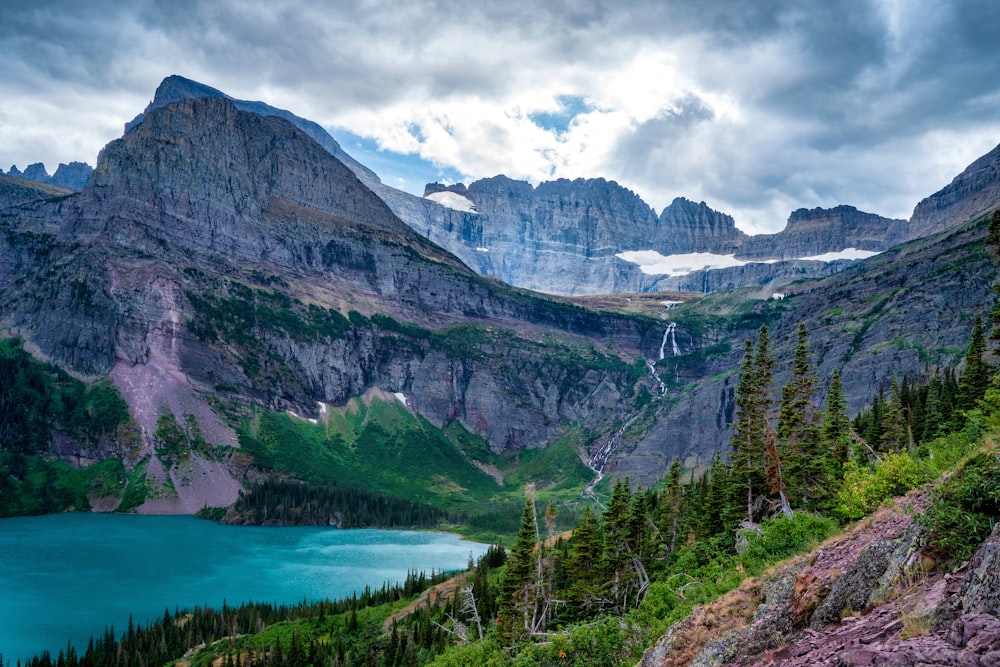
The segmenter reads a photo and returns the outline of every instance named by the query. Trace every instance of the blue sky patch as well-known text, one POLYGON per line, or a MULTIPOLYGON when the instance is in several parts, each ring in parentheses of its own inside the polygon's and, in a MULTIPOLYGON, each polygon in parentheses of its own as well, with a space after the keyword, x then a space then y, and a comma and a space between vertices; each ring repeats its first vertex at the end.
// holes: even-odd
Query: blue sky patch
POLYGON ((546 130, 555 132, 557 135, 565 132, 574 118, 581 113, 585 113, 595 110, 595 106, 587 102, 584 97, 572 95, 561 95, 556 98, 560 106, 560 110, 556 112, 541 112, 529 114, 528 118, 536 125, 546 130))
POLYGON ((462 174, 451 167, 440 166, 413 153, 402 153, 380 149, 376 141, 340 128, 326 128, 347 153, 376 173, 383 183, 418 196, 423 196, 425 184, 433 182, 454 183, 462 180, 462 174))

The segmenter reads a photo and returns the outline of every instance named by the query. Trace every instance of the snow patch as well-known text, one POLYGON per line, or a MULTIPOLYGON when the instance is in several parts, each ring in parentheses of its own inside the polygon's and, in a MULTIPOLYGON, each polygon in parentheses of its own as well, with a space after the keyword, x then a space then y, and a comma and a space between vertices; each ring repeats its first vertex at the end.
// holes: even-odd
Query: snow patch
MULTIPOLYGON (((754 263, 770 264, 780 261, 776 259, 760 260, 741 260, 732 255, 722 255, 711 253, 694 253, 663 255, 653 250, 619 252, 615 256, 625 261, 639 265, 641 271, 647 275, 665 275, 676 277, 687 275, 696 271, 738 267, 754 263)), ((842 260, 856 260, 870 258, 880 252, 848 248, 843 250, 814 256, 798 258, 800 260, 828 262, 842 260)))
POLYGON ((294 418, 302 421, 306 421, 312 424, 318 424, 318 420, 314 418, 307 418, 302 416, 298 414, 294 411, 289 409, 290 410, 285 410, 287 414, 294 418))
POLYGON ((872 251, 862 250, 855 248, 848 248, 841 251, 834 252, 830 252, 819 255, 800 258, 803 260, 828 262, 840 260, 854 260, 865 259, 880 254, 878 251, 872 251))
POLYGON ((396 392, 393 394, 404 406, 407 405, 408 400, 405 394, 401 392, 396 392))
POLYGON ((473 213, 477 213, 474 203, 465 196, 449 191, 442 191, 429 194, 426 198, 448 208, 459 211, 473 213))
POLYGON ((486 247, 477 247, 476 250, 477 252, 481 252, 485 253, 490 251, 490 249, 486 247))
POLYGON ((779 260, 756 260, 752 262, 736 259, 734 255, 722 255, 711 253, 695 253, 677 254, 665 256, 654 250, 630 251, 618 253, 614 256, 628 262, 638 264, 642 272, 647 275, 667 275, 674 277, 687 275, 696 271, 744 266, 750 263, 773 263, 779 260))

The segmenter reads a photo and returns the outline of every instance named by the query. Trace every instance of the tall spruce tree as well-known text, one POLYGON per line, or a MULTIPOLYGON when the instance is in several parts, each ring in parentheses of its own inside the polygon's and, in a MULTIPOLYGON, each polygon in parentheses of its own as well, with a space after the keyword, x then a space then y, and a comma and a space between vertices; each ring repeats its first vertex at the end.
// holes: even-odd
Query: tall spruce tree
POLYGON ((984 395, 990 384, 991 376, 991 369, 985 360, 986 348, 985 334, 981 317, 976 316, 964 364, 964 368, 958 382, 958 389, 957 406, 958 410, 969 410, 975 408, 978 402, 984 395))
POLYGON ((679 543, 682 517, 684 508, 684 491, 682 481, 682 468, 680 459, 675 457, 668 472, 666 485, 661 498, 661 511, 659 525, 660 532, 663 537, 663 542, 665 550, 668 555, 676 549, 679 543))
POLYGON ((756 348, 751 340, 747 340, 741 365, 741 376, 736 388, 736 411, 731 442, 732 453, 730 506, 733 510, 741 504, 746 508, 735 512, 743 518, 753 521, 761 500, 766 493, 764 476, 767 430, 773 415, 773 384, 774 362, 770 347, 770 340, 766 326, 762 326, 759 332, 756 348))
POLYGON ((813 398, 817 388, 818 380, 811 360, 806 325, 799 323, 790 381, 782 389, 775 444, 790 502, 801 507, 809 504, 828 487, 829 462, 819 442, 819 425, 813 398))
POLYGON ((570 583, 569 600, 579 615, 589 615, 599 609, 602 597, 600 589, 602 579, 599 567, 603 557, 603 545, 597 521, 592 509, 588 504, 579 525, 573 530, 572 545, 572 552, 566 563, 567 578, 570 583))
POLYGON ((754 494, 760 492, 760 485, 755 475, 758 468, 759 453, 755 446, 753 410, 757 409, 754 402, 757 384, 753 360, 754 352, 752 339, 745 340, 744 353, 740 369, 740 377, 735 392, 735 417, 732 426, 733 432, 731 437, 732 485, 730 489, 730 513, 745 517, 751 513, 754 494), (740 510, 741 503, 744 509, 740 510))
POLYGON ((507 560, 506 569, 499 588, 498 610, 499 614, 497 627, 501 642, 506 646, 511 646, 529 629, 532 609, 536 594, 535 587, 536 564, 535 551, 539 547, 537 537, 537 525, 533 498, 529 497, 525 502, 521 524, 515 543, 507 560))
POLYGON ((898 379, 893 379, 890 389, 889 399, 884 402, 882 412, 880 416, 881 422, 881 437, 880 446, 883 451, 890 451, 897 452, 903 449, 910 449, 913 445, 913 439, 910 430, 906 407, 903 403, 900 385, 898 379))
POLYGON ((828 391, 822 426, 822 437, 823 445, 838 476, 843 465, 847 460, 850 454, 850 420, 847 413, 846 399, 839 369, 835 369, 832 375, 828 391))

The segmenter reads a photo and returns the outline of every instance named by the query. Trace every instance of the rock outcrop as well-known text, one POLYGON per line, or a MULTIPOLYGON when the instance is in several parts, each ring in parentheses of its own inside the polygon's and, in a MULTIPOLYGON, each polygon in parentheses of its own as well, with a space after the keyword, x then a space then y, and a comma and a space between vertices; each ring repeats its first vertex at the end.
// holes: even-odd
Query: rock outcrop
POLYGON ((1000 144, 993 150, 976 160, 946 186, 917 204, 910 219, 907 234, 907 238, 917 238, 943 231, 958 222, 983 214, 1000 206, 1000 144))
MULTIPOLYGON (((383 184, 372 171, 349 156, 335 140, 317 124, 267 104, 234 99, 219 90, 175 75, 165 78, 145 112, 125 126, 132 129, 149 111, 182 99, 206 97, 229 99, 237 108, 266 116, 276 116, 294 123, 353 171, 401 220, 429 240, 451 252, 479 274, 495 277, 516 286, 559 295, 583 295, 680 289, 702 291, 785 282, 799 278, 823 276, 846 265, 817 262, 789 265, 778 262, 741 270, 720 269, 678 278, 645 274, 635 265, 614 256, 619 252, 652 249, 664 254, 699 252, 734 254, 751 238, 736 228, 732 217, 679 197, 658 216, 637 194, 611 181, 596 179, 559 180, 534 186, 499 175, 458 188, 429 183, 424 195, 450 191, 472 202, 470 207, 453 208, 426 197, 418 197, 383 184)), ((825 216, 814 217, 812 226, 801 224, 793 233, 772 235, 746 256, 760 259, 767 246, 774 251, 765 259, 792 259, 843 250, 859 237, 867 241, 866 249, 883 250, 897 242, 896 222, 840 206, 825 216), (854 223, 843 221, 840 208, 855 212, 854 223), (868 229, 855 229, 861 220, 874 222, 868 229), (795 244, 785 252, 781 244, 787 237, 795 244), (831 223, 828 231, 819 230, 820 220, 831 223)))
POLYGON ((831 209, 798 209, 790 215, 784 230, 775 234, 764 234, 748 237, 734 253, 740 259, 799 259, 852 248, 859 250, 881 252, 903 241, 907 233, 907 223, 903 220, 886 218, 870 213, 862 212, 851 206, 838 206, 831 209))
POLYGON ((664 208, 659 217, 659 227, 665 231, 655 249, 664 254, 681 254, 699 252, 707 252, 726 255, 735 253, 747 242, 748 236, 736 228, 734 219, 729 215, 716 211, 708 206, 705 202, 695 203, 679 196, 670 205, 664 208))
POLYGON ((831 540, 807 556, 793 560, 758 579, 746 581, 739 589, 700 609, 676 625, 645 654, 639 667, 695 665, 770 665, 792 667, 867 665, 963 665, 990 667, 1000 664, 1000 618, 995 603, 1000 597, 997 554, 1000 544, 1000 526, 980 547, 972 561, 956 574, 927 569, 926 534, 913 518, 928 501, 919 494, 878 511, 872 519, 831 540))

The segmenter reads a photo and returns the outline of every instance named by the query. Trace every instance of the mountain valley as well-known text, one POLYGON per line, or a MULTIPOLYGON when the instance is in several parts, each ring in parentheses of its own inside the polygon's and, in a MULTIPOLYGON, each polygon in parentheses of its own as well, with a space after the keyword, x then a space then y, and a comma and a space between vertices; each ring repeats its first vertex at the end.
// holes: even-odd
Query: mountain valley
MULTIPOLYGON (((377 646, 384 664, 409 664, 396 629, 436 664, 486 664, 484 656, 514 664, 550 664, 614 645, 616 665, 632 660, 666 631, 643 664, 663 665, 691 625, 666 627, 700 605, 739 588, 753 601, 734 628, 752 647, 698 643, 703 660, 767 661, 773 650, 799 642, 802 657, 828 651, 803 629, 822 602, 822 624, 876 608, 874 592, 859 610, 830 594, 836 575, 803 559, 765 576, 767 568, 820 542, 898 495, 953 474, 912 501, 927 509, 933 527, 883 510, 875 523, 892 523, 883 536, 829 543, 824 554, 853 549, 841 565, 859 578, 908 574, 978 558, 959 582, 937 573, 918 583, 940 593, 932 604, 938 649, 963 649, 952 635, 966 629, 983 666, 995 655, 996 577, 980 564, 996 561, 998 392, 987 383, 936 432, 880 448, 861 425, 904 421, 901 396, 938 382, 968 399, 972 362, 996 358, 983 332, 994 324, 1000 221, 1000 146, 917 206, 910 221, 888 219, 847 206, 795 210, 781 233, 749 236, 726 214, 679 196, 658 215, 627 188, 601 178, 529 183, 499 176, 464 184, 429 184, 423 198, 390 187, 349 155, 317 124, 263 103, 237 100, 204 85, 174 75, 164 80, 149 106, 103 149, 93 170, 66 167, 84 182, 49 177, 42 166, 0 176, 0 511, 8 515, 77 510, 199 515, 235 524, 445 527, 487 541, 516 537, 509 555, 469 568, 481 594, 459 610, 461 588, 425 619, 362 610, 363 647, 377 646), (752 379, 790 393, 806 373, 814 420, 803 433, 825 432, 830 402, 844 402, 836 473, 786 499, 784 481, 809 469, 784 428, 785 396, 763 411, 761 469, 741 480, 739 439, 752 379), (976 543, 964 557, 942 535, 960 505, 976 543), (470 631, 481 615, 494 628, 450 652, 444 634, 470 631), (752 615, 772 602, 789 625, 776 630, 752 615)), ((339 602, 336 622, 307 605, 282 620, 287 643, 309 626, 333 635, 358 631, 358 599, 339 602)), ((228 656, 245 633, 213 628, 211 640, 185 646, 205 664, 228 656)))

